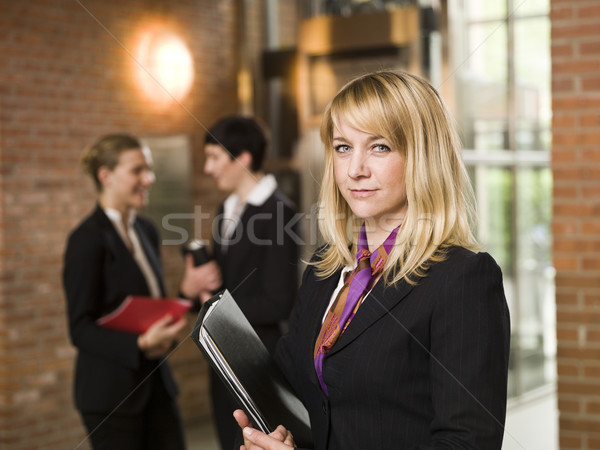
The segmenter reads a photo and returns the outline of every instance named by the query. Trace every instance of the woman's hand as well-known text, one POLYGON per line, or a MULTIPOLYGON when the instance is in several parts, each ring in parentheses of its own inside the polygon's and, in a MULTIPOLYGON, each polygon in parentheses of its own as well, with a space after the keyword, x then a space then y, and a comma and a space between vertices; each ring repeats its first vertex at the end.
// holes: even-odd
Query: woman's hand
POLYGON ((221 287, 222 283, 221 273, 219 267, 215 261, 211 261, 199 266, 194 266, 192 255, 187 254, 185 258, 186 265, 185 270, 184 277, 181 283, 180 288, 181 293, 187 298, 191 298, 200 297, 203 303, 212 296, 212 292, 221 287))
POLYGON ((281 425, 276 428, 276 430, 268 435, 251 427, 252 425, 243 410, 235 410, 234 417, 243 431, 244 439, 244 445, 240 446, 240 450, 288 450, 291 448, 295 448, 292 433, 281 425))
POLYGON ((175 342, 180 331, 183 329, 187 322, 185 316, 175 322, 171 315, 167 315, 158 320, 143 334, 138 337, 138 347, 142 350, 148 359, 156 359, 165 355, 175 342))

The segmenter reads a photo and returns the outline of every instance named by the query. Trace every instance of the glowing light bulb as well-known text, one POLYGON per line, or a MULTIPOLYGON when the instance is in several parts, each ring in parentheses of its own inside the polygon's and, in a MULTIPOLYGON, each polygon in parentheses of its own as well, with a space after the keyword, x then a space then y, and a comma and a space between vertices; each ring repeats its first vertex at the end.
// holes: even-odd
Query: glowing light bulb
POLYGON ((158 103, 180 102, 190 91, 194 78, 193 60, 189 50, 181 38, 171 31, 165 30, 153 30, 144 35, 140 41, 137 54, 138 67, 137 72, 137 79, 143 92, 152 100, 158 103))

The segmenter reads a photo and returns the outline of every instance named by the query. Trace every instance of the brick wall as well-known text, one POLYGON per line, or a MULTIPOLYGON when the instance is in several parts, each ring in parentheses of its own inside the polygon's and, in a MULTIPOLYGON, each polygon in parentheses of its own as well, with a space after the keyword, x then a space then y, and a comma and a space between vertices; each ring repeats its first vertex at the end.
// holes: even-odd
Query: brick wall
POLYGON ((600 4, 595 0, 551 0, 553 103, 553 144, 554 206, 553 210, 554 262, 557 270, 556 287, 558 348, 557 353, 558 382, 559 436, 561 449, 600 449, 600 23, 600 4))
MULTIPOLYGON (((56 449, 75 448, 85 434, 73 407, 71 395, 74 351, 67 336, 64 298, 61 285, 62 255, 67 234, 92 208, 96 197, 91 182, 81 171, 78 160, 83 147, 107 132, 126 131, 140 135, 188 134, 194 144, 194 199, 206 209, 214 209, 219 199, 212 182, 201 174, 202 158, 198 153, 206 126, 222 114, 237 111, 236 75, 239 56, 236 44, 237 0, 198 0, 178 1, 122 0, 118 2, 58 0, 33 0, 25 2, 0 2, 0 186, 0 447, 14 449, 56 449), (143 29, 160 23, 179 33, 192 53, 195 66, 195 79, 190 95, 179 105, 157 107, 141 94, 132 75, 135 67, 132 51, 143 29)), ((209 413, 206 392, 205 365, 188 339, 171 359, 182 392, 181 403, 186 422, 191 423, 205 419, 209 413)), ((177 248, 163 249, 170 293, 174 295, 182 267, 177 248)))

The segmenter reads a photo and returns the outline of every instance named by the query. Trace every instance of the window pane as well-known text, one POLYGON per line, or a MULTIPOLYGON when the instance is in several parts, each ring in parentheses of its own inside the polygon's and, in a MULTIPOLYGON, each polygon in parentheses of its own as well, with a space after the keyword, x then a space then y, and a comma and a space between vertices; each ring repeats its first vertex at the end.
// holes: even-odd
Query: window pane
POLYGON ((486 150, 500 150, 508 148, 506 135, 507 127, 507 70, 506 66, 507 50, 506 25, 501 22, 484 24, 476 24, 469 27, 468 42, 459 77, 459 81, 457 89, 458 97, 458 118, 463 134, 463 141, 466 148, 486 150))
POLYGON ((550 144, 551 101, 550 70, 550 29, 548 17, 528 18, 515 21, 515 54, 516 102, 517 150, 550 150, 550 144))
POLYGON ((551 259, 551 233, 550 228, 551 206, 551 172, 549 168, 520 168, 517 173, 517 227, 518 231, 517 260, 518 286, 518 305, 514 305, 512 315, 518 315, 518 323, 513 331, 514 347, 518 346, 516 357, 521 367, 521 384, 524 392, 553 380, 554 376, 553 366, 549 366, 555 355, 554 310, 554 271, 551 259))
POLYGON ((471 0, 465 0, 464 3, 465 10, 468 20, 475 20, 498 19, 505 17, 506 15, 506 1, 502 0, 491 1, 471 0))
POLYGON ((550 224, 552 183, 551 171, 540 158, 506 158, 506 151, 549 151, 551 112, 550 89, 550 32, 547 0, 484 2, 465 0, 466 26, 460 30, 465 39, 457 82, 457 115, 466 149, 472 149, 469 171, 477 195, 479 218, 477 234, 483 249, 491 254, 502 268, 506 295, 511 315, 512 332, 509 377, 509 396, 516 396, 555 380, 554 270, 551 263, 550 224), (503 17, 494 17, 508 4, 515 13, 502 22, 503 17), (509 47, 507 23, 514 20, 511 29, 514 33, 509 47), (509 96, 515 100, 514 111, 509 114, 509 96), (527 165, 532 161, 540 166, 527 165), (514 76, 508 76, 512 68, 514 76), (508 55, 511 48, 515 54, 508 55))
POLYGON ((527 15, 547 15, 549 12, 549 0, 512 0, 511 13, 516 17, 527 15))
POLYGON ((469 27, 468 36, 468 42, 465 66, 472 76, 478 79, 495 83, 502 86, 506 85, 507 71, 506 63, 507 59, 507 41, 506 24, 502 21, 482 24, 475 24, 469 27))
POLYGON ((478 207, 478 216, 477 237, 484 250, 493 256, 503 270, 505 281, 509 279, 512 272, 513 251, 512 234, 511 226, 513 213, 512 203, 513 175, 509 169, 482 165, 468 167, 474 184, 478 207))

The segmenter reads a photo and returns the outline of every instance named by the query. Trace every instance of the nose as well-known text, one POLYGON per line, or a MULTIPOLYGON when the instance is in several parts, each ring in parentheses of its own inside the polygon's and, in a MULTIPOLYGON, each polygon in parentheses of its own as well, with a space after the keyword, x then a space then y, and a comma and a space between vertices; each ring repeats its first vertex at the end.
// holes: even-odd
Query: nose
POLYGON ((370 171, 368 164, 368 154, 358 151, 353 152, 349 161, 348 170, 348 176, 352 178, 369 177, 370 171))
POLYGON ((151 185, 155 182, 156 178, 155 174, 153 170, 148 170, 144 172, 145 176, 144 175, 143 181, 146 186, 150 186, 151 185))
POLYGON ((213 165, 209 159, 208 158, 205 162, 204 167, 204 173, 208 175, 211 175, 213 170, 213 165))

